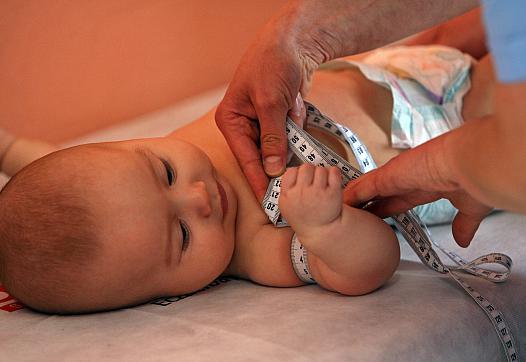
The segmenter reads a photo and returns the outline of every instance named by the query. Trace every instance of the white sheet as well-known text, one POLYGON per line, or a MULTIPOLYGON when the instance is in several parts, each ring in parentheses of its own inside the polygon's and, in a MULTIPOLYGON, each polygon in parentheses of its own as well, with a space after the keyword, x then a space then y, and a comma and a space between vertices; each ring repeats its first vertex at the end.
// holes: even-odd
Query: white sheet
MULTIPOLYGON (((488 319, 465 292, 450 279, 425 268, 404 240, 402 244, 402 259, 399 269, 388 284, 376 292, 362 297, 346 297, 311 286, 285 289, 269 288, 238 280, 223 280, 206 290, 185 298, 167 299, 129 309, 92 315, 63 317, 43 315, 24 309, 13 312, 0 311, 0 360, 80 361, 87 360, 197 360, 244 361, 248 360, 399 361, 415 360, 438 361, 494 361, 503 359, 500 344, 488 319)), ((526 296, 526 216, 499 212, 485 220, 469 250, 460 250, 453 242, 448 225, 431 228, 432 236, 446 246, 468 259, 491 251, 505 252, 514 259, 514 268, 510 280, 502 284, 494 284, 465 275, 465 280, 497 306, 504 313, 521 349, 521 357, 526 359, 526 309, 523 301, 526 296)), ((102 131, 71 143, 162 135, 203 113, 220 99, 224 87, 180 106, 140 118, 125 125, 102 131)), ((10 301, 1 302, 3 295, 0 291, 0 307, 10 301)))

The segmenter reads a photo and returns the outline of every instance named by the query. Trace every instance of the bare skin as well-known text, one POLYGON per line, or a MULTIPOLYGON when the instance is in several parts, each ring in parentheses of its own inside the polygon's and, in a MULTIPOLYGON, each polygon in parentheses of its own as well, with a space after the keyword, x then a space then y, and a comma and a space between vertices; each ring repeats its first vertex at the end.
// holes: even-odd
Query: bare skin
MULTIPOLYGON (((322 287, 345 294, 354 295, 370 292, 385 283, 395 270, 399 256, 398 244, 390 228, 382 221, 370 213, 344 205, 338 173, 334 170, 306 166, 290 169, 284 177, 280 207, 293 228, 274 228, 264 213, 220 131, 213 123, 213 111, 162 139, 138 140, 81 147, 63 156, 63 160, 71 163, 62 168, 82 175, 83 184, 92 179, 99 186, 90 192, 89 199, 98 212, 106 234, 111 235, 103 256, 94 267, 98 272, 89 275, 94 291, 111 282, 113 293, 102 302, 76 306, 84 310, 99 310, 129 305, 163 295, 175 295, 195 291, 220 275, 241 277, 265 285, 282 287, 303 285, 293 270, 290 258, 290 241, 294 230, 309 252, 309 261, 314 277, 322 287), (154 188, 143 158, 138 157, 136 148, 147 150, 161 185, 161 192, 154 188), (173 243, 165 244, 164 225, 173 223, 164 216, 172 213, 177 225, 172 228, 173 243), (223 185, 228 202, 227 212, 221 210, 216 181, 223 185), (176 181, 174 186, 167 184, 171 174, 162 166, 161 157, 172 164, 176 181), (180 220, 185 223, 191 236, 187 249, 183 248, 180 220), (305 214, 305 210, 315 208, 317 212, 305 214)), ((391 147, 389 140, 392 105, 390 92, 366 79, 356 68, 337 71, 322 71, 315 73, 309 100, 328 116, 352 129, 362 138, 379 164, 383 164, 401 152, 391 147)), ((464 117, 481 116, 491 113, 493 81, 489 59, 484 59, 472 69, 472 89, 465 97, 464 117)), ((352 162, 353 158, 337 139, 318 131, 316 136, 352 162)), ((85 302, 89 284, 85 280, 79 300, 85 302)), ((15 160, 17 154, 7 154, 8 159, 15 160)))
POLYGON ((295 0, 289 2, 270 20, 247 51, 240 63, 224 98, 216 111, 216 121, 234 153, 256 196, 261 199, 266 188, 267 176, 277 176, 285 171, 286 141, 284 123, 287 112, 294 109, 296 96, 299 92, 304 98, 308 93, 314 72, 320 64, 335 58, 361 53, 400 39, 464 13, 479 4, 473 0, 455 1, 382 1, 363 0, 299 1, 295 0), (253 120, 259 120, 260 134, 255 131, 253 120), (261 143, 261 156, 256 144, 261 143))
MULTIPOLYGON (((344 1, 325 2, 308 1, 291 1, 267 25, 242 60, 226 94, 216 113, 216 120, 249 181, 257 197, 262 198, 268 175, 277 175, 284 171, 285 140, 284 123, 286 113, 293 108, 296 94, 306 95, 315 69, 320 64, 334 58, 359 53, 407 36, 473 9, 479 4, 475 1, 441 2, 344 1), (256 118, 260 124, 261 134, 257 133, 253 122, 256 118), (256 145, 259 139, 261 144, 261 156, 256 145)), ((524 135, 523 106, 526 84, 518 83, 496 85, 495 111, 493 116, 470 120, 463 127, 433 140, 397 157, 383 167, 347 185, 345 200, 350 205, 359 205, 374 199, 383 199, 371 210, 382 216, 391 215, 442 198, 448 198, 460 211, 455 218, 452 229, 456 241, 462 246, 468 246, 480 224, 492 206, 526 213, 526 199, 519 197, 526 184, 526 173, 523 168, 525 153, 519 135, 524 135), (487 176, 487 160, 492 160, 497 169, 487 176), (506 163, 496 156, 506 149, 506 163)), ((463 29, 452 38, 444 26, 430 31, 417 41, 437 41, 442 44, 464 47, 478 57, 486 52, 477 13, 468 14, 471 18, 451 24, 450 29, 463 29)))
MULTIPOLYGON (((313 80, 316 85, 309 94, 307 100, 313 103, 325 114, 331 118, 351 128, 367 146, 378 165, 383 165, 388 161, 404 151, 392 148, 390 140, 392 112, 392 97, 390 91, 366 79, 358 69, 351 68, 342 70, 319 71, 314 74, 313 80)), ((462 117, 466 120, 487 116, 494 112, 494 95, 495 81, 490 56, 486 56, 471 68, 471 86, 470 90, 463 99, 462 117)), ((325 141, 324 142, 339 150, 340 154, 345 154, 346 150, 338 141, 322 132, 314 130, 308 130, 325 141)), ((355 158, 348 154, 349 159, 355 158)))
MULTIPOLYGON (((326 180, 335 178, 334 170, 317 170, 320 182, 312 185, 312 165, 301 168, 295 184, 316 188, 309 194, 331 193, 331 206, 321 210, 337 217, 321 218, 316 224, 310 219, 322 217, 322 212, 311 212, 308 219, 297 215, 305 212, 305 203, 316 204, 311 198, 285 197, 281 205, 285 216, 291 218, 291 228, 275 228, 264 213, 220 131, 215 125, 212 112, 162 138, 126 141, 82 146, 54 153, 36 162, 50 162, 49 167, 60 167, 56 182, 63 182, 65 188, 78 185, 96 218, 102 246, 100 254, 83 273, 65 273, 61 286, 68 285, 68 299, 62 298, 60 292, 54 299, 52 285, 45 286, 45 300, 34 297, 29 283, 25 289, 16 286, 36 279, 23 270, 13 271, 11 275, 17 283, 4 282, 9 291, 27 305, 42 311, 65 313, 105 310, 136 304, 161 296, 183 294, 198 290, 220 275, 240 277, 265 285, 279 287, 293 287, 305 284, 295 275, 290 256, 291 239, 295 229, 299 231, 301 241, 307 249, 311 273, 322 288, 348 295, 361 295, 377 289, 391 277, 399 262, 399 246, 395 235, 389 226, 373 214, 343 204, 343 190, 326 180), (219 184, 224 188, 225 197, 221 196, 219 184), (305 233, 305 224, 309 224, 309 232, 305 233)), ((321 81, 312 88, 329 92, 334 86, 321 81)), ((294 194, 292 184, 289 190, 286 185, 282 192, 294 194)), ((329 112, 333 105, 327 104, 329 112)))
MULTIPOLYGON (((461 188, 459 182, 465 176, 460 176, 464 171, 458 170, 454 177, 448 181, 437 179, 435 172, 439 172, 445 175, 455 169, 451 166, 463 159, 457 155, 473 155, 478 158, 478 153, 490 152, 488 147, 480 145, 471 150, 453 151, 466 144, 464 139, 457 145, 450 144, 452 148, 446 150, 442 140, 450 136, 444 135, 421 146, 430 148, 425 152, 412 150, 405 152, 403 156, 389 160, 389 167, 383 175, 376 170, 357 181, 349 184, 345 192, 345 201, 352 205, 358 205, 373 198, 387 197, 386 199, 373 205, 369 210, 383 217, 404 211, 422 203, 431 202, 443 197, 447 198, 460 210, 453 223, 453 234, 459 245, 465 247, 469 245, 481 221, 491 210, 491 203, 480 192, 473 189, 472 194, 467 192, 461 188), (403 172, 406 168, 415 169, 413 165, 429 165, 429 155, 438 158, 428 172, 403 172), (435 185, 431 192, 419 192, 426 190, 425 182, 435 185), (404 195, 408 193, 408 197, 388 198, 398 193, 404 195), (419 156, 415 159, 411 159, 412 155, 418 152, 419 156), (446 155, 452 159, 447 162, 443 159, 446 155)), ((468 123, 475 123, 468 128, 477 129, 478 120, 494 116, 496 112, 496 93, 497 85, 491 62, 491 56, 485 56, 473 68, 471 72, 472 88, 464 98, 464 103, 462 112, 464 120, 468 123)), ((468 131, 453 130, 454 135, 468 131)), ((466 139, 470 139, 472 135, 466 135, 466 139)), ((488 138, 495 139, 494 135, 488 138)), ((472 167, 471 163, 468 168, 472 167)))
MULTIPOLYGON (((270 224, 266 215, 262 212, 260 203, 254 197, 250 188, 219 130, 210 124, 211 117, 206 116, 188 126, 176 131, 170 136, 190 142, 203 149, 216 164, 217 168, 225 171, 225 175, 232 184, 232 189, 237 191, 238 207, 236 225, 236 245, 232 261, 225 274, 240 276, 266 285, 287 286, 302 284, 297 278, 291 267, 290 256, 290 240, 292 236, 292 229, 276 229, 270 224)), ((313 274, 318 282, 327 289, 340 291, 351 294, 362 294, 368 291, 367 284, 378 286, 384 282, 384 274, 389 273, 393 270, 393 261, 398 258, 398 252, 383 222, 368 215, 360 210, 344 207, 345 214, 351 214, 353 220, 348 221, 347 226, 360 222, 368 235, 367 241, 359 241, 357 248, 364 246, 364 252, 346 251, 353 255, 371 255, 366 250, 372 250, 382 244, 388 252, 380 258, 386 262, 385 269, 378 264, 378 268, 383 270, 377 275, 371 272, 369 280, 360 282, 354 277, 352 283, 346 282, 329 271, 335 268, 333 263, 324 264, 323 259, 332 260, 335 254, 342 255, 327 248, 315 254, 309 254, 309 262, 313 267, 313 274), (372 233, 374 226, 379 227, 380 235, 372 233)), ((351 237, 346 228, 342 226, 341 246, 351 237)), ((355 260, 352 273, 359 273, 361 262, 355 260)), ((290 225, 295 230, 305 222, 300 219, 290 225)), ((329 83, 320 84, 320 93, 331 87, 329 83)), ((298 201, 292 198, 289 202, 290 209, 298 201)), ((363 272, 368 261, 363 259, 363 272)), ((314 243, 319 243, 322 238, 321 234, 314 243)), ((340 195, 340 207, 342 200, 340 195)), ((309 251, 309 246, 305 245, 309 251)))

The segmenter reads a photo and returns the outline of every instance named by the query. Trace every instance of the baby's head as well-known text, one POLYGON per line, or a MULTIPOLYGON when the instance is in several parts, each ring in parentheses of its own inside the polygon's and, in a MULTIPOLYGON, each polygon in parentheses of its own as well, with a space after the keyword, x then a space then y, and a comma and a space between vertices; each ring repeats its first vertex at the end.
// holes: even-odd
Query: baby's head
POLYGON ((218 276, 227 268, 233 252, 234 242, 236 198, 228 182, 218 173, 207 156, 197 147, 182 141, 165 138, 77 146, 51 154, 29 165, 12 178, 0 194, 0 278, 8 290, 23 303, 37 310, 55 313, 73 313, 112 309, 144 302, 156 297, 189 293, 201 288, 218 276))

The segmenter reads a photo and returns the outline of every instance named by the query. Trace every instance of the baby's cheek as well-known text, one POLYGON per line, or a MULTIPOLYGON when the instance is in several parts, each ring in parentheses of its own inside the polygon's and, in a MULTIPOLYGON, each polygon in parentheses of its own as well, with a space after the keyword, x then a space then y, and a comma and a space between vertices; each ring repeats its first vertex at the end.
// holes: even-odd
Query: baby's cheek
POLYGON ((221 270, 218 272, 224 272, 220 269, 226 268, 232 257, 234 249, 234 234, 224 230, 221 228, 216 228, 216 232, 206 233, 209 235, 204 238, 204 242, 195 256, 194 261, 203 267, 210 266, 210 272, 216 272, 216 270, 221 270))

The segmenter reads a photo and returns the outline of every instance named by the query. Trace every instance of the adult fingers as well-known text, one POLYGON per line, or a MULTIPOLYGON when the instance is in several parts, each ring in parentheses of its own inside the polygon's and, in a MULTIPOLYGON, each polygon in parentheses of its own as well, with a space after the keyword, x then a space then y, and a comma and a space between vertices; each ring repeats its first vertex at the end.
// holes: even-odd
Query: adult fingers
POLYGON ((265 102, 255 107, 259 119, 260 131, 260 144, 263 161, 264 170, 268 176, 273 177, 279 176, 285 171, 285 167, 287 147, 287 140, 285 130, 285 122, 287 113, 289 109, 284 97, 281 101, 275 101, 265 102))
POLYGON ((453 236, 458 245, 462 247, 468 247, 475 234, 478 229, 481 222, 486 215, 470 215, 459 211, 455 217, 452 224, 452 230, 453 236))
POLYGON ((216 123, 223 134, 254 193, 259 200, 262 200, 266 191, 268 183, 268 178, 262 166, 260 154, 256 144, 258 134, 251 120, 247 117, 236 115, 237 116, 225 115, 221 107, 216 112, 216 123))
POLYGON ((407 173, 400 175, 400 171, 403 167, 403 162, 399 156, 398 160, 393 159, 383 166, 360 176, 359 178, 348 183, 344 191, 344 203, 352 206, 357 207, 371 200, 381 197, 385 197, 405 194, 408 191, 407 187, 411 187, 410 180, 404 180, 408 177, 407 173), (397 167, 397 162, 402 165, 397 167))
POLYGON ((350 206, 358 207, 367 201, 371 200, 378 195, 378 189, 376 188, 375 177, 375 171, 371 171, 370 173, 362 175, 361 177, 348 183, 344 190, 344 202, 350 206))
POLYGON ((444 138, 438 137, 413 149, 408 150, 390 160, 384 165, 358 178, 347 185, 344 198, 345 202, 352 206, 358 205, 377 197, 401 196, 417 192, 431 193, 452 191, 457 187, 444 159, 444 138))
POLYGON ((464 193, 455 193, 450 199, 455 207, 459 210, 453 221, 452 230, 454 238, 459 245, 463 247, 467 247, 473 238, 482 220, 491 212, 492 208, 484 204, 464 193))
POLYGON ((405 212, 419 205, 429 203, 437 200, 441 197, 439 193, 431 192, 412 192, 404 195, 388 197, 373 201, 365 207, 366 210, 382 218, 384 218, 405 212))
POLYGON ((414 204, 403 198, 396 197, 389 198, 373 201, 364 207, 365 210, 374 214, 381 218, 386 218, 406 211, 414 207, 414 204))

